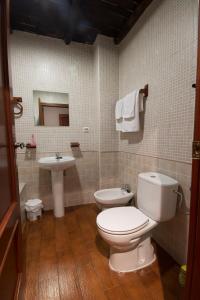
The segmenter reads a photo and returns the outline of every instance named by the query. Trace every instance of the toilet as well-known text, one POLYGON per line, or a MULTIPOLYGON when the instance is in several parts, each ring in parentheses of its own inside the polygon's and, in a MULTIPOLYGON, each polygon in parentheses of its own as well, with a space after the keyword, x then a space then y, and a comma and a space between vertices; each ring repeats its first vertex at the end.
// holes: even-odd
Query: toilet
POLYGON ((138 270, 150 265, 155 261, 156 257, 151 241, 151 235, 152 229, 156 227, 161 222, 167 221, 173 218, 176 212, 177 198, 178 182, 172 178, 162 174, 154 172, 147 172, 138 174, 137 199, 137 208, 132 206, 126 207, 117 207, 108 209, 98 214, 96 221, 99 234, 110 246, 110 252, 109 265, 112 270, 119 272, 130 272, 138 270))
POLYGON ((121 188, 111 188, 109 189, 103 189, 95 192, 94 195, 95 201, 99 209, 104 210, 108 208, 116 207, 121 206, 126 206, 131 199, 133 198, 134 194, 131 192, 129 192, 121 188))

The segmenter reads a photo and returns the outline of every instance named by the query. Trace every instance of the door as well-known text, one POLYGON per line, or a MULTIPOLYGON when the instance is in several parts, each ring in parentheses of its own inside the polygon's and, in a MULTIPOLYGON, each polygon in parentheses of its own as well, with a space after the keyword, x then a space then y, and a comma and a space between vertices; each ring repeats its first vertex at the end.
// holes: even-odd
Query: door
POLYGON ((0 299, 3 300, 17 299, 21 275, 21 262, 20 258, 21 250, 21 229, 19 207, 19 200, 16 168, 15 159, 14 138, 13 134, 14 130, 13 116, 10 92, 8 64, 8 47, 9 19, 9 11, 8 2, 5 0, 1 0, 0 3, 0 299))
POLYGON ((190 220, 189 242, 188 247, 188 256, 186 286, 185 299, 190 300, 195 300, 200 299, 200 17, 199 22, 198 55, 196 87, 196 95, 195 112, 194 135, 193 149, 192 172, 191 199, 190 220))

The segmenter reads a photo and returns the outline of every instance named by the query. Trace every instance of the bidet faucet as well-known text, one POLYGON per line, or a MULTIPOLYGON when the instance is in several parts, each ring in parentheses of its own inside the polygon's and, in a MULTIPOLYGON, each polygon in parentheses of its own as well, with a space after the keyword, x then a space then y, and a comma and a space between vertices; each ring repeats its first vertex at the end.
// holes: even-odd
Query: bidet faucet
POLYGON ((58 159, 62 159, 62 157, 59 152, 57 152, 55 153, 56 159, 60 160, 58 159))
POLYGON ((121 186, 121 190, 123 190, 129 193, 130 193, 130 186, 128 184, 124 184, 121 186))

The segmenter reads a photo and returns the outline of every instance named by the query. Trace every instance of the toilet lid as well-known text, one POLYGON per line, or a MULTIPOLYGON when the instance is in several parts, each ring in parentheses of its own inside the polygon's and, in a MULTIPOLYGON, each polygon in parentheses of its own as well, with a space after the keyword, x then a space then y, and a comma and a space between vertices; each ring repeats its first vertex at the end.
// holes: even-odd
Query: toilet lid
POLYGON ((137 231, 146 226, 149 221, 148 217, 135 207, 118 207, 114 208, 108 209, 98 214, 96 222, 97 222, 97 226, 103 230, 103 231, 114 234, 126 234, 131 233, 137 231))

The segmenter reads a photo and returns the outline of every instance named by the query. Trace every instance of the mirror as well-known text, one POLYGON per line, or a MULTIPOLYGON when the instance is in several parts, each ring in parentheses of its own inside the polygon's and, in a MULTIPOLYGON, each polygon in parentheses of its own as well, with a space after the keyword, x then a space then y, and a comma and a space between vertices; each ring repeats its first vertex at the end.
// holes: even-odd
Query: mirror
POLYGON ((52 92, 35 90, 33 92, 34 114, 34 121, 36 126, 69 126, 69 94, 67 93, 52 92))

